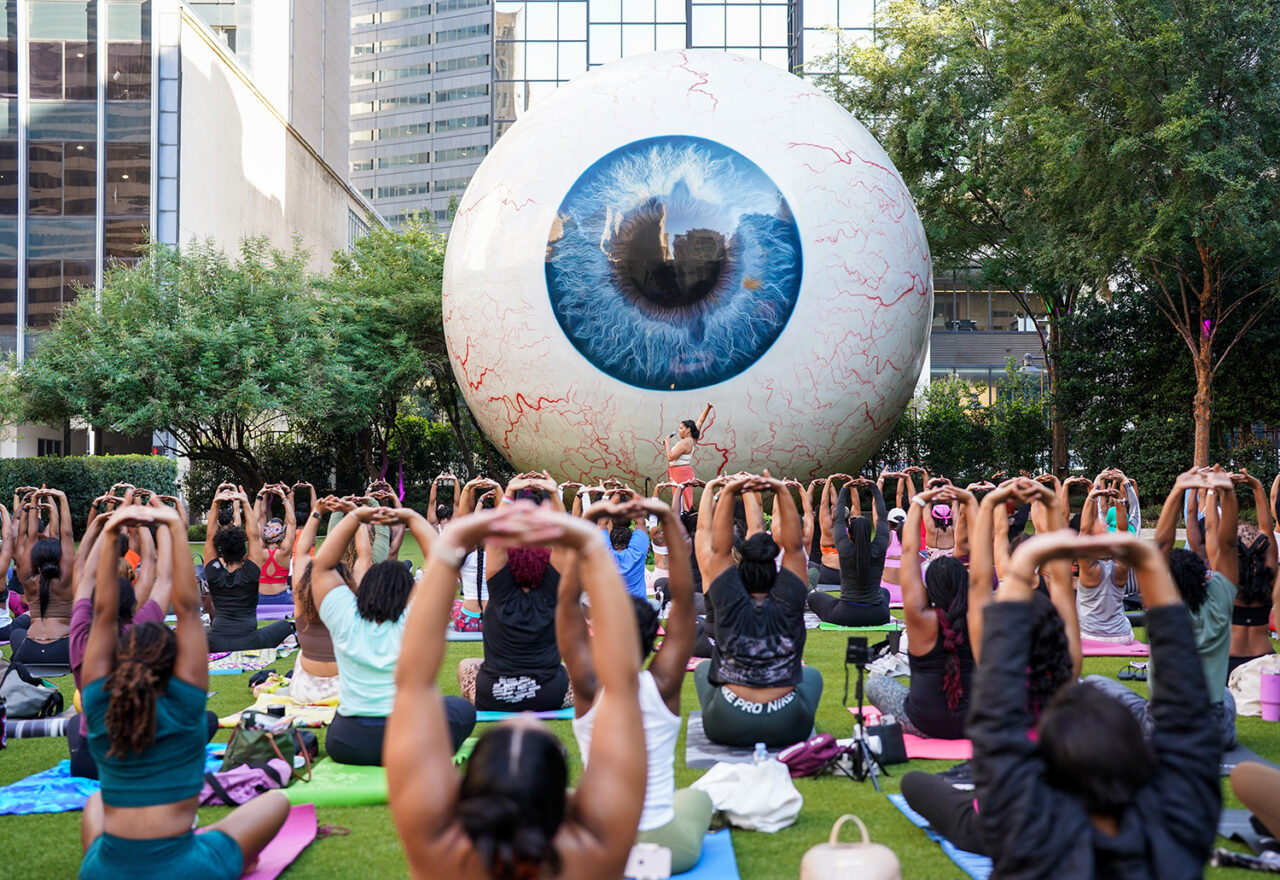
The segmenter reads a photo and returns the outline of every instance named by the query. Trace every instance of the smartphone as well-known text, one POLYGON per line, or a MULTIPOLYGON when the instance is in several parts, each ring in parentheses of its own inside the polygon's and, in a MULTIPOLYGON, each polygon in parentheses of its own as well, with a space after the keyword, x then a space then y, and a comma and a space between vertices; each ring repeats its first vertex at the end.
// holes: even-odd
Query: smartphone
POLYGON ((671 877, 671 850, 654 843, 637 843, 632 848, 624 872, 624 876, 633 880, 666 880, 671 877))

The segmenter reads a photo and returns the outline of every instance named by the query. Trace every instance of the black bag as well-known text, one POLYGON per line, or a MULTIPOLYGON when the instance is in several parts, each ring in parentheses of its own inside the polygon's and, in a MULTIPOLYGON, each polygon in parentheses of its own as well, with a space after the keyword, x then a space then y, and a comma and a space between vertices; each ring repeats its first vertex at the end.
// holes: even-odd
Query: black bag
POLYGON ((880 760, 883 765, 907 763, 909 759, 906 753, 902 725, 897 722, 887 724, 869 725, 866 730, 868 736, 879 736, 881 743, 880 760))
POLYGON ((0 698, 4 701, 7 718, 30 719, 56 716, 62 712, 65 700, 58 688, 46 684, 40 679, 32 675, 21 662, 11 661, 0 677, 0 698))

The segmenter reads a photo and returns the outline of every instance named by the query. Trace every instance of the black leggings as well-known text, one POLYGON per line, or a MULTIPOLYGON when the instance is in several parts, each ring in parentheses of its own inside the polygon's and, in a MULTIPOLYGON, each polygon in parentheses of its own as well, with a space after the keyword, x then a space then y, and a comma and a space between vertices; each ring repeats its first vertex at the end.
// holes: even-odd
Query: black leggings
POLYGON ((843 600, 820 590, 813 590, 808 595, 808 607, 824 621, 842 626, 874 626, 888 623, 890 618, 889 605, 889 590, 880 587, 881 600, 879 604, 871 605, 857 604, 843 600))
POLYGON ((819 573, 817 585, 824 586, 840 586, 840 573, 838 569, 832 568, 820 563, 818 567, 819 573))
POLYGON ((10 632, 11 659, 29 665, 52 666, 70 666, 69 638, 65 636, 51 642, 41 642, 27 637, 27 629, 15 629, 10 632))
MULTIPOLYGON (((325 750, 331 759, 338 763, 351 765, 378 766, 383 764, 382 755, 386 723, 386 717, 356 716, 345 716, 338 712, 329 726, 325 738, 325 750)), ((444 707, 453 752, 457 750, 473 730, 476 722, 475 706, 460 697, 444 696, 444 707)))
POLYGON ((961 849, 982 855, 987 854, 982 842, 977 811, 974 806, 974 791, 959 791, 944 779, 934 775, 912 770, 903 776, 901 782, 901 792, 910 807, 928 820, 933 830, 940 834, 961 849))
MULTIPOLYGON (((81 715, 77 714, 68 719, 66 733, 70 757, 70 770, 71 776, 98 780, 98 768, 95 760, 90 752, 87 741, 81 734, 81 715)), ((206 742, 211 741, 219 728, 217 715, 211 711, 205 711, 206 729, 206 742)))
POLYGON ((207 631, 209 652, 216 652, 263 649, 276 647, 294 631, 294 623, 282 620, 272 622, 266 626, 245 632, 230 634, 219 633, 212 630, 207 631))

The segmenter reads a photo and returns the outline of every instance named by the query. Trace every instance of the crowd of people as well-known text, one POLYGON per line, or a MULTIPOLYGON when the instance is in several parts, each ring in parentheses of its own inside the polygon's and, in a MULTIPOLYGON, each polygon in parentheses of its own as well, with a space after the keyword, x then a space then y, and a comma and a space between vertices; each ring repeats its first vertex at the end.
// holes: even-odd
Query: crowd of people
MULTIPOLYGON (((1160 512, 1153 541, 1143 541, 1137 484, 1116 468, 1089 478, 1026 475, 960 486, 915 467, 869 479, 840 473, 808 483, 746 472, 700 481, 684 469, 707 412, 668 447, 671 477, 647 496, 615 479, 588 486, 529 472, 506 481, 436 477, 425 515, 403 506, 389 485, 375 481, 362 496, 318 497, 311 484, 266 484, 252 501, 240 486, 219 485, 209 510, 203 566, 192 565, 182 500, 121 484, 94 501, 78 546, 65 493, 49 488, 18 488, 11 517, 0 505, 0 566, 11 562, 27 610, 8 627, 15 660, 71 667, 82 710, 67 736, 73 772, 103 784, 84 811, 82 877, 123 877, 160 864, 199 877, 238 877, 274 835, 288 812, 282 795, 261 795, 196 836, 193 829, 205 751, 217 721, 206 709, 209 652, 269 648, 297 638, 290 693, 299 703, 338 698, 324 747, 333 762, 387 767, 391 810, 415 876, 617 878, 637 841, 667 847, 676 873, 694 866, 714 809, 706 793, 675 787, 675 747, 682 723, 681 688, 690 669, 706 738, 729 747, 780 749, 810 737, 824 692, 822 674, 803 660, 808 628, 818 620, 843 626, 886 626, 901 607, 909 679, 872 673, 867 699, 915 736, 973 741, 972 792, 955 788, 947 777, 912 771, 900 783, 910 805, 961 848, 991 856, 999 877, 1198 877, 1211 851, 1221 804, 1219 757, 1237 741, 1228 671, 1272 651, 1268 627, 1277 574, 1276 498, 1252 475, 1198 467, 1179 476, 1160 512), (1151 700, 1106 676, 1081 676, 1084 643, 1131 644, 1136 611, 1151 641, 1151 700), (476 710, 521 713, 570 709, 584 770, 572 789, 564 745, 531 714, 486 728, 460 774, 452 757, 476 726, 476 710), (440 691, 448 635, 479 633, 484 654, 456 666, 459 698, 440 691), (398 552, 410 534, 426 559, 417 577, 398 552), (1251 492, 1259 525, 1239 525, 1237 491, 1251 492), (261 626, 258 616, 284 604, 293 614, 261 626), (1186 549, 1174 546, 1185 519, 1186 549)), ((1230 782, 1269 833, 1280 837, 1280 771, 1240 763, 1230 782)))

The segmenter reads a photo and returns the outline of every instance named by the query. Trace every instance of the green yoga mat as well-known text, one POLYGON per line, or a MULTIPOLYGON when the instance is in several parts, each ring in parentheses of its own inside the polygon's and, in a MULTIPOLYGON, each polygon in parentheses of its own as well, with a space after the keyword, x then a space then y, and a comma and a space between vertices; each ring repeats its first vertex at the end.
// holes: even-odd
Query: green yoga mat
POLYGON ((365 766, 345 765, 326 759, 313 766, 311 782, 296 781, 284 792, 292 805, 312 803, 318 806, 354 806, 387 804, 388 799, 385 767, 377 766, 365 766))
POLYGON ((900 630, 903 628, 901 623, 895 619, 891 619, 888 623, 882 625, 855 627, 843 626, 826 622, 821 622, 818 627, 819 630, 828 631, 861 632, 875 632, 893 630, 900 630))

